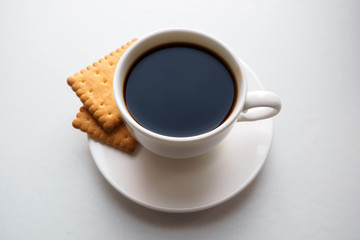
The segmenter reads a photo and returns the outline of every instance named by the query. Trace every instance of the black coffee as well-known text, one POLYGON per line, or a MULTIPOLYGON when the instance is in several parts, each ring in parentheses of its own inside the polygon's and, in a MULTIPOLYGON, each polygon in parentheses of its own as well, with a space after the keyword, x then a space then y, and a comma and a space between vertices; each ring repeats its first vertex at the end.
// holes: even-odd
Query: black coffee
POLYGON ((184 137, 197 135, 208 132, 221 124, 227 117, 232 109, 237 92, 235 82, 231 73, 222 60, 209 51, 190 45, 183 45, 179 44, 164 46, 150 51, 139 58, 130 69, 125 84, 124 92, 126 105, 133 118, 142 126, 152 131, 163 135, 179 137, 184 137))

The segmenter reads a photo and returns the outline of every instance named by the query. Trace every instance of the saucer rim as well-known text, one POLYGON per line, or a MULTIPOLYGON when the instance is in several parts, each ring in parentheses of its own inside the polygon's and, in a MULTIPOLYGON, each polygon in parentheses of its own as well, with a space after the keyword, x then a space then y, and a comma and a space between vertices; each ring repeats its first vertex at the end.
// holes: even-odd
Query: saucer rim
MULTIPOLYGON (((268 129, 270 136, 269 146, 264 156, 265 156, 261 164, 256 167, 251 175, 236 189, 230 193, 216 201, 199 206, 193 207, 177 208, 165 207, 161 206, 141 200, 135 197, 130 194, 124 189, 118 186, 114 180, 109 176, 103 168, 99 161, 94 157, 96 156, 94 144, 106 145, 88 136, 88 141, 90 152, 95 163, 101 173, 104 177, 117 191, 130 200, 144 207, 154 210, 163 212, 174 213, 187 213, 200 211, 212 208, 217 206, 229 200, 241 192, 254 180, 261 170, 267 160, 270 150, 272 146, 273 138, 273 118, 264 120, 271 122, 268 129)), ((265 89, 262 83, 257 76, 247 64, 240 60, 240 61, 246 69, 245 74, 249 74, 252 75, 254 80, 256 81, 260 88, 259 90, 263 90, 265 89)))

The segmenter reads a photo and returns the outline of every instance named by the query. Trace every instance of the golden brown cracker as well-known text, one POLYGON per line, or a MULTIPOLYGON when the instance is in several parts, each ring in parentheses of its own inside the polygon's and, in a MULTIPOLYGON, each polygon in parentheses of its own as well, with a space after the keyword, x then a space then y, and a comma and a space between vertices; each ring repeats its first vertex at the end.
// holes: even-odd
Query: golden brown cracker
POLYGON ((133 152, 137 143, 135 139, 126 127, 123 122, 114 129, 111 133, 104 131, 97 121, 95 120, 89 112, 86 107, 82 106, 79 113, 76 115, 76 119, 72 123, 73 126, 78 129, 89 134, 91 136, 109 145, 111 145, 121 150, 128 152, 133 152))
POLYGON ((120 58, 129 46, 137 40, 133 39, 132 41, 113 52, 96 62, 67 79, 67 83, 71 86, 74 91, 92 115, 99 123, 105 131, 110 132, 117 126, 119 125, 122 119, 115 102, 113 94, 113 77, 116 66, 120 58))

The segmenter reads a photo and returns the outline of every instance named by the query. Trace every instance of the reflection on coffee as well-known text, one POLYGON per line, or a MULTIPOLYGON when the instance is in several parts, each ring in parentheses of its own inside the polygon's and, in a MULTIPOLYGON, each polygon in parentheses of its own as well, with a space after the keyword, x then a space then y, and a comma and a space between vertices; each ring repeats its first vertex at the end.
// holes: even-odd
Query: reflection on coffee
POLYGON ((128 72, 124 89, 125 102, 129 112, 138 123, 149 130, 166 136, 183 137, 194 136, 208 132, 217 127, 224 121, 231 112, 237 95, 236 86, 233 75, 222 59, 210 51, 193 45, 183 44, 173 44, 159 47, 144 54, 135 62, 128 72))

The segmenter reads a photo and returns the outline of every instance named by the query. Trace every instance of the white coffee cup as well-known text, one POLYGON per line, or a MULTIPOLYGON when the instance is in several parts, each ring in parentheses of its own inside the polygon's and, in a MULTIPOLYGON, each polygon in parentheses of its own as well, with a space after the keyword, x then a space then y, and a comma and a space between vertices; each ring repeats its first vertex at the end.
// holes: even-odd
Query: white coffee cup
POLYGON ((190 29, 168 29, 155 32, 140 38, 126 51, 119 61, 114 74, 113 85, 114 95, 116 103, 125 123, 131 132, 140 143, 147 149, 155 153, 166 157, 175 158, 190 158, 204 153, 208 151, 220 142, 229 132, 236 122, 260 120, 274 116, 281 110, 281 102, 278 96, 272 92, 264 91, 258 91, 248 92, 246 77, 243 73, 244 67, 239 60, 225 44, 213 37, 201 32, 190 29), (178 42, 199 45, 214 52, 225 61, 232 72, 236 81, 237 93, 234 106, 232 111, 225 121, 213 130, 199 135, 186 137, 177 137, 162 135, 145 128, 138 123, 131 115, 128 110, 124 99, 124 90, 127 74, 129 70, 137 59, 145 53, 152 49, 165 44, 174 43, 178 42))

